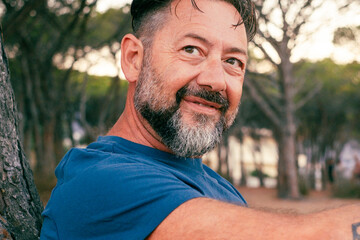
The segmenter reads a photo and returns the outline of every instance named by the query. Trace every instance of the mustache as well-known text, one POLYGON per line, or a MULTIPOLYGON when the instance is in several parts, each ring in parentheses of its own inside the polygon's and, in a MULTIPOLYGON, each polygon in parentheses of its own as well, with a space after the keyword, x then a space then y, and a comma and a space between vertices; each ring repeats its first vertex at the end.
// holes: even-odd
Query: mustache
POLYGON ((203 88, 197 88, 199 89, 190 88, 188 85, 183 87, 177 92, 176 96, 176 100, 177 104, 180 104, 181 99, 186 96, 193 96, 201 98, 207 101, 215 103, 220 105, 221 107, 221 112, 224 113, 228 110, 229 106, 229 104, 228 99, 224 97, 221 93, 207 90, 203 88))

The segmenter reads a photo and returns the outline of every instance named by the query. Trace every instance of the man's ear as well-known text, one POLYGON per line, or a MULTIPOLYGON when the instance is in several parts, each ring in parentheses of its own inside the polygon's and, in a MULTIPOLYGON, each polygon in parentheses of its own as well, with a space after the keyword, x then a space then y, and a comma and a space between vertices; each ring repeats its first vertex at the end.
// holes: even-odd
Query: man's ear
POLYGON ((143 59, 144 51, 143 45, 141 41, 133 35, 132 34, 128 34, 123 37, 121 44, 121 67, 124 74, 126 78, 130 83, 138 81, 137 80, 140 72, 143 59))

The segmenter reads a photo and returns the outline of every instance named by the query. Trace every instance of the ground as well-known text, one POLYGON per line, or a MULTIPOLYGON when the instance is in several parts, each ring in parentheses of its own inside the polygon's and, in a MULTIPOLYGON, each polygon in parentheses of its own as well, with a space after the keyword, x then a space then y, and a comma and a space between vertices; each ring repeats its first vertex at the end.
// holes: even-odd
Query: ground
POLYGON ((247 201, 249 206, 255 208, 260 209, 264 209, 273 210, 281 212, 306 213, 309 213, 337 207, 349 204, 357 203, 360 204, 360 199, 340 199, 331 197, 330 191, 311 191, 309 195, 300 200, 294 200, 278 199, 276 195, 276 189, 258 188, 238 187, 238 189, 247 201))

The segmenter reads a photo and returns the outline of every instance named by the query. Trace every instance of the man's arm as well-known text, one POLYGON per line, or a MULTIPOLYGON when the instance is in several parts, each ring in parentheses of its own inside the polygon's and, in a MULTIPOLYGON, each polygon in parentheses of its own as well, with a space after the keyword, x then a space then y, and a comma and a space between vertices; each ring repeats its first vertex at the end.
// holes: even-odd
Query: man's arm
POLYGON ((360 240, 360 209, 360 205, 352 205, 312 214, 302 215, 280 214, 260 211, 249 208, 242 207, 206 198, 196 198, 182 204, 169 215, 154 231, 150 236, 149 239, 224 239, 228 240, 235 239, 249 239, 253 240, 262 239, 276 240, 283 239, 298 239, 317 240, 319 239, 360 240))

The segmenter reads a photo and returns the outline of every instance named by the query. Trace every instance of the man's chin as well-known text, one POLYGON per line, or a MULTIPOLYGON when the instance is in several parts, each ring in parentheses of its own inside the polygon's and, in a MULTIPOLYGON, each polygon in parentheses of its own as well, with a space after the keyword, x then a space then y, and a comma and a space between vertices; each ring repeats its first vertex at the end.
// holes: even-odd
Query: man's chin
POLYGON ((185 124, 191 128, 191 127, 202 128, 207 128, 212 127, 210 128, 215 128, 218 122, 220 121, 221 115, 220 113, 216 115, 211 115, 200 113, 189 113, 188 111, 184 111, 181 115, 181 120, 183 124, 185 124))

